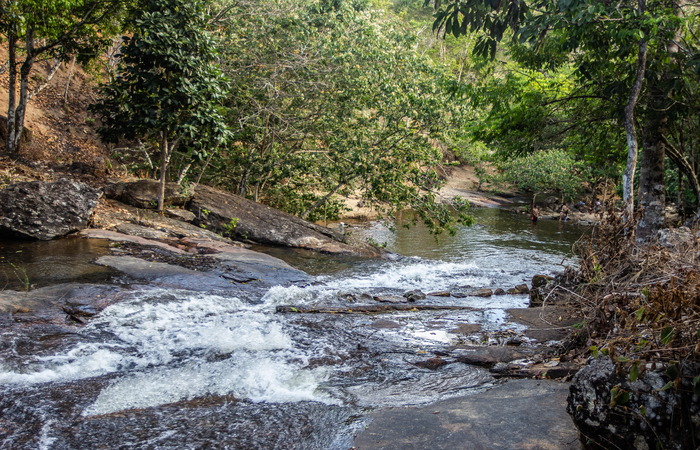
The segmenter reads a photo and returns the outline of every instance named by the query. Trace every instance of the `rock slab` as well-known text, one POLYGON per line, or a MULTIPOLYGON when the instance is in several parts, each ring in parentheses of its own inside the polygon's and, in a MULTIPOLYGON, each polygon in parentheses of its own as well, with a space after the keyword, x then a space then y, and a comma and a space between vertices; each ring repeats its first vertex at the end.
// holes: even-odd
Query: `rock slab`
MULTIPOLYGON (((144 179, 134 182, 118 182, 105 187, 105 195, 107 198, 117 200, 126 204, 145 209, 156 209, 159 193, 160 184, 157 180, 144 179)), ((169 182, 165 184, 164 205, 183 206, 192 198, 193 190, 191 187, 181 186, 176 183, 169 182)))
POLYGON ((34 181, 14 184, 0 191, 0 235, 38 240, 49 240, 85 229, 102 193, 84 184, 65 179, 54 182, 46 182, 34 181))
POLYGON ((220 231, 233 237, 265 244, 309 249, 332 254, 342 254, 375 257, 383 255, 387 252, 368 244, 355 245, 351 246, 343 243, 344 236, 332 230, 312 223, 262 204, 257 203, 231 193, 226 193, 200 184, 195 190, 194 196, 188 207, 195 215, 194 224, 212 230, 220 231), (230 226, 233 219, 236 227, 230 226))
POLYGON ((384 410, 373 414, 373 421, 355 440, 355 450, 515 450, 530 449, 553 450, 572 450, 580 448, 575 428, 565 411, 568 384, 540 380, 514 380, 487 391, 468 396, 442 401, 422 408, 397 408, 384 410))

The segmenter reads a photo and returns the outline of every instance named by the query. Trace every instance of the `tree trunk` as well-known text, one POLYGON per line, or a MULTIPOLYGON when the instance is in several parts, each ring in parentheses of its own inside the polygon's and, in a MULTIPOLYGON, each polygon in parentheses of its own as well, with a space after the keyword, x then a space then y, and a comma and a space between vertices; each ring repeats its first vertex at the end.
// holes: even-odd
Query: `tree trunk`
POLYGON ((320 206, 326 203, 327 200, 333 195, 339 191, 342 187, 346 185, 346 182, 341 182, 330 192, 322 198, 318 200, 310 207, 299 216, 303 219, 306 219, 310 213, 316 209, 320 206))
POLYGON ((166 178, 166 174, 168 163, 168 143, 167 134, 162 130, 161 151, 161 166, 160 181, 158 201, 158 206, 157 204, 158 211, 163 211, 164 207, 164 195, 166 178))
MULTIPOLYGON (((639 203, 643 210, 643 217, 637 225, 636 234, 638 238, 645 238, 655 233, 663 227, 664 221, 665 197, 665 145, 663 139, 663 130, 665 119, 656 117, 648 120, 644 127, 643 146, 640 169, 639 203)), ((662 101, 663 93, 654 87, 652 95, 656 99, 651 102, 658 106, 662 101)))
POLYGON ((9 66, 8 93, 8 103, 7 126, 6 151, 11 155, 16 155, 17 153, 14 143, 16 100, 16 88, 17 68, 16 64, 17 38, 12 32, 8 32, 8 39, 9 66))
POLYGON ((30 26, 27 30, 26 35, 26 58, 20 69, 20 95, 18 104, 15 113, 15 117, 13 135, 14 141, 13 146, 15 155, 21 150, 21 140, 24 128, 23 126, 29 95, 28 85, 29 83, 29 76, 35 62, 34 47, 34 28, 30 26))
MULTIPOLYGON (((636 130, 634 120, 634 112, 641 89, 646 68, 647 48, 647 44, 644 39, 640 39, 635 80, 630 91, 627 103, 624 109, 624 123, 628 148, 628 154, 626 166, 623 175, 623 193, 624 209, 623 220, 632 219, 634 210, 634 201, 633 197, 634 189, 634 177, 638 155, 638 146, 636 130)), ((642 0, 639 0, 639 7, 640 13, 643 13, 645 8, 642 0)))
POLYGON ((69 89, 73 74, 76 60, 75 54, 72 58, 72 59, 69 71, 68 77, 65 88, 63 98, 64 103, 66 103, 67 102, 69 89))
POLYGON ((30 92, 28 96, 28 100, 30 100, 43 91, 47 87, 48 87, 51 81, 55 75, 58 71, 61 65, 61 61, 55 58, 53 65, 49 69, 49 74, 45 82, 31 92, 30 92))
POLYGON ((682 219, 684 209, 683 204, 683 181, 684 183, 683 174, 684 174, 681 166, 677 163, 678 176, 677 199, 677 211, 681 218, 682 219))
POLYGON ((196 184, 199 184, 204 173, 207 167, 210 163, 214 155, 214 152, 212 151, 205 162, 205 163, 201 169, 200 173, 196 181, 196 184))

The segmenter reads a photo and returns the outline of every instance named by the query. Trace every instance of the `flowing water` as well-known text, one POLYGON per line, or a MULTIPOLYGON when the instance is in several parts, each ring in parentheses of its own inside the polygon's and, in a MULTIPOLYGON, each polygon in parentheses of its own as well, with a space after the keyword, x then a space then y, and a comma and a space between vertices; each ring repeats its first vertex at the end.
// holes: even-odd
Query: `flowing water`
MULTIPOLYGON (((350 227, 349 232, 369 235, 403 257, 387 261, 331 258, 306 252, 261 248, 315 276, 309 284, 273 287, 264 293, 195 292, 134 285, 119 288, 120 301, 108 307, 82 327, 70 327, 1 331, 0 360, 0 449, 145 448, 341 449, 352 447, 352 435, 366 424, 368 411, 378 407, 427 404, 451 396, 466 395, 486 388, 494 381, 487 370, 463 364, 451 364, 434 371, 419 364, 435 355, 459 352, 462 345, 471 342, 498 344, 498 332, 521 332, 522 326, 508 322, 506 309, 528 306, 527 295, 458 298, 428 296, 421 304, 468 306, 468 310, 406 311, 377 315, 351 314, 276 314, 277 306, 351 306, 364 302, 362 295, 399 295, 415 288, 427 293, 472 287, 507 288, 529 281, 535 273, 553 273, 574 262, 570 247, 583 230, 542 221, 534 229, 524 216, 516 216, 500 210, 475 210, 477 225, 436 241, 421 228, 399 229, 393 234, 378 223, 366 228, 350 227), (480 332, 465 332, 465 325, 475 326, 480 332)), ((35 276, 33 265, 42 257, 36 256, 26 265, 29 279, 35 276)), ((17 258, 14 247, 0 256, 17 258)))

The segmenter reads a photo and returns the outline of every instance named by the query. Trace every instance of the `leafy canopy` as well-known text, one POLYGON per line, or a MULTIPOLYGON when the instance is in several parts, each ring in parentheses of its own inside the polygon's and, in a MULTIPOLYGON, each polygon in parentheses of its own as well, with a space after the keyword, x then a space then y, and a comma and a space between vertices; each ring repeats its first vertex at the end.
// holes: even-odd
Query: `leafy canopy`
POLYGON ((91 108, 104 122, 98 130, 104 140, 116 143, 121 138, 131 139, 142 138, 157 140, 165 137, 176 140, 175 145, 182 140, 197 142, 221 143, 230 137, 220 105, 226 94, 226 80, 216 65, 217 57, 215 40, 207 30, 207 17, 203 2, 198 0, 139 0, 135 6, 127 27, 134 32, 132 37, 125 36, 116 78, 102 88, 102 99, 91 108))

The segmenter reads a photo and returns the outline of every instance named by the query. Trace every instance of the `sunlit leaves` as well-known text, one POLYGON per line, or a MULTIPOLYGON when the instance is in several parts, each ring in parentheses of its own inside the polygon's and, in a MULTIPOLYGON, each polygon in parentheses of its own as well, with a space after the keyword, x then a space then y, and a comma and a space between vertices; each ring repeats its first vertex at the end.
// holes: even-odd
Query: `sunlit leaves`
POLYGON ((92 108, 106 124, 98 130, 106 141, 115 142, 122 138, 132 139, 139 138, 158 140, 163 132, 169 138, 192 142, 202 141, 215 145, 226 140, 229 133, 223 121, 220 105, 225 95, 225 80, 215 65, 216 55, 214 41, 206 28, 207 21, 202 2, 185 0, 142 0, 132 13, 129 27, 135 34, 131 37, 125 37, 116 78, 102 89, 103 99, 92 108))
POLYGON ((499 166, 501 174, 495 178, 495 182, 510 183, 523 190, 535 193, 558 192, 571 196, 581 188, 581 183, 584 178, 585 168, 571 157, 567 152, 560 150, 553 150, 549 151, 540 151, 524 157, 509 160, 499 166))
MULTIPOLYGON (((437 145, 451 129, 458 129, 463 121, 462 104, 452 99, 443 84, 447 73, 414 50, 415 37, 371 10, 343 1, 322 3, 279 0, 243 4, 226 19, 223 67, 233 83, 228 100, 228 120, 239 128, 238 140, 217 162, 217 173, 226 174, 228 184, 240 193, 255 192, 269 203, 299 214, 329 193, 339 188, 338 194, 358 192, 367 206, 374 205, 389 215, 402 208, 412 208, 436 230, 455 222, 448 208, 436 204, 433 191, 441 182, 434 167, 441 162, 442 153, 437 145)), ((338 209, 328 204, 322 211, 332 215, 338 209)))

